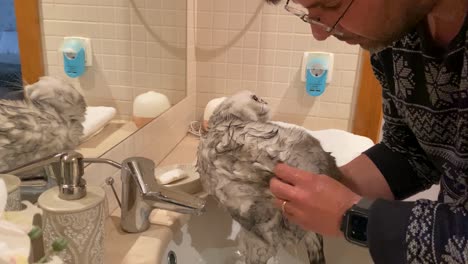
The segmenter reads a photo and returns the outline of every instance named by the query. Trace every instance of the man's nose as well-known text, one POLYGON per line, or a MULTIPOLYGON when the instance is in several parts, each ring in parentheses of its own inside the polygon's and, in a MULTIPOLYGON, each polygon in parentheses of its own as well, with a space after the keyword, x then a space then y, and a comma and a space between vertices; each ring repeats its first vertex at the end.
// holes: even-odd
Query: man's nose
MULTIPOLYGON (((323 27, 317 25, 311 24, 311 27, 312 33, 315 39, 321 41, 327 39, 331 34, 327 32, 326 31, 323 27)), ((322 23, 324 23, 323 19, 325 14, 324 13, 320 8, 310 8, 312 9, 308 9, 308 16, 322 23)))
POLYGON ((332 34, 327 32, 323 29, 324 28, 315 25, 311 25, 312 34, 316 40, 321 41, 325 40, 332 34))

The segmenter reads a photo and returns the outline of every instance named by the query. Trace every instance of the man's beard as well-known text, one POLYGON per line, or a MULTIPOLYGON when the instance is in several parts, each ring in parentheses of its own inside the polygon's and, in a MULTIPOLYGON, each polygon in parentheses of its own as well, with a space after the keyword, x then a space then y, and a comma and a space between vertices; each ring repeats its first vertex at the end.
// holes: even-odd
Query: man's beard
POLYGON ((354 45, 356 44, 358 45, 365 50, 367 50, 372 53, 378 52, 381 51, 391 45, 394 41, 399 39, 405 35, 407 33, 402 33, 401 35, 390 38, 386 40, 374 40, 364 37, 357 35, 352 35, 338 36, 334 36, 339 40, 345 42, 350 42, 350 45, 354 45))
MULTIPOLYGON (((371 54, 380 52, 381 51, 392 45, 395 42, 389 40, 385 42, 381 41, 371 41, 359 44, 363 49, 369 51, 371 54)), ((404 33, 401 37, 394 39, 396 40, 401 39, 404 35, 404 33)))
POLYGON ((386 37, 381 40, 371 40, 367 39, 365 40, 361 43, 359 43, 362 48, 369 51, 371 53, 376 53, 381 51, 392 45, 394 42, 399 40, 409 33, 413 30, 414 30, 418 23, 417 21, 416 23, 406 24, 404 28, 399 31, 397 31, 393 32, 386 37))

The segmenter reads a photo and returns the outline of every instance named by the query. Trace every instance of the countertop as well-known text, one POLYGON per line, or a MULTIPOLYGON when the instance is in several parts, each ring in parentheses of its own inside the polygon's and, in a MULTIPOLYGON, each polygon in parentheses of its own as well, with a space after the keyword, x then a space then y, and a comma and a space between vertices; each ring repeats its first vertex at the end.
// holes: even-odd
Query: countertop
POLYGON ((187 134, 182 140, 160 163, 158 167, 171 165, 175 164, 190 163, 194 162, 196 159, 196 154, 199 141, 199 138, 191 134, 187 134))

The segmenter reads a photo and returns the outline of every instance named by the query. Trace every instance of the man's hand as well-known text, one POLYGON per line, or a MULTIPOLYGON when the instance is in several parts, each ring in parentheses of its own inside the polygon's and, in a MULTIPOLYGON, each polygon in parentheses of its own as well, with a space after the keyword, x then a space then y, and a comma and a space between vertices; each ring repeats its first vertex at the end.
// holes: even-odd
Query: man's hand
POLYGON ((359 201, 361 197, 337 181, 325 175, 320 175, 314 174, 294 168, 284 164, 280 164, 275 167, 276 178, 272 178, 270 182, 270 190, 276 198, 275 203, 276 207, 284 209, 284 214, 289 220, 305 229, 325 235, 342 236, 340 229, 342 218, 346 210, 359 201), (284 200, 286 202, 283 206, 284 200))

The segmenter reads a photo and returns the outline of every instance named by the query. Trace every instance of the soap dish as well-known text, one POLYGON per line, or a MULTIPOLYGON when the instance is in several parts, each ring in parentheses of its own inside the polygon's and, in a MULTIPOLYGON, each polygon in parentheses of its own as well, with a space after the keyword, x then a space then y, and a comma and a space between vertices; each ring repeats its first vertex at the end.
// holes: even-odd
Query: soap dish
POLYGON ((157 179, 159 175, 161 175, 172 170, 181 169, 189 176, 184 178, 164 185, 164 186, 174 190, 180 191, 191 194, 199 193, 203 190, 200 181, 200 177, 193 164, 175 164, 177 165, 172 165, 161 167, 155 168, 155 179, 157 179))

